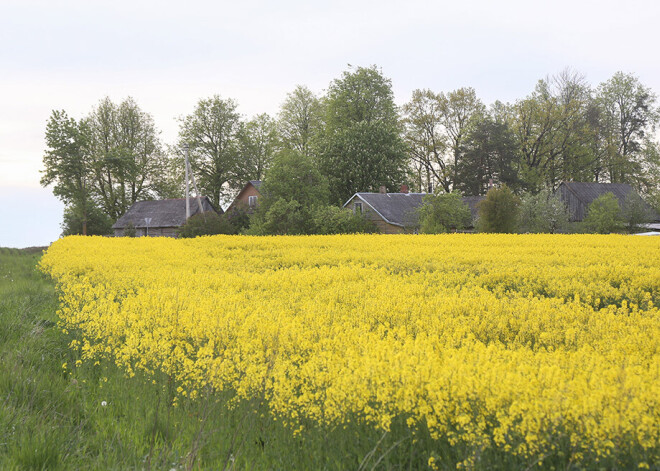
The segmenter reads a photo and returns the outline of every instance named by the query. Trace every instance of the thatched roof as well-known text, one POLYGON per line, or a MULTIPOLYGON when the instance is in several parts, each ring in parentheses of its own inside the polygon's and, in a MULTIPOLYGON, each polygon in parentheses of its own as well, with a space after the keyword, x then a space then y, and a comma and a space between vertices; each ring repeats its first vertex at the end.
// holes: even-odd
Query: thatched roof
MULTIPOLYGON (((368 205, 386 222, 396 226, 407 227, 415 226, 419 224, 417 211, 422 205, 426 193, 372 193, 360 192, 351 197, 344 205, 345 208, 354 198, 358 198, 368 205)), ((470 196, 468 197, 463 197, 463 201, 469 206, 473 221, 477 216, 477 203, 483 199, 483 196, 470 196)))
MULTIPOLYGON (((186 201, 184 197, 180 199, 173 199, 150 201, 141 201, 134 203, 131 207, 112 227, 114 229, 125 229, 130 223, 136 228, 148 227, 144 218, 152 218, 149 227, 153 228, 164 227, 181 227, 186 221, 186 201)), ((211 203, 208 197, 201 197, 202 205, 205 212, 218 212, 211 203)), ((199 205, 196 197, 190 197, 190 204, 191 216, 199 213, 199 205)), ((222 213, 221 209, 218 213, 222 213)))

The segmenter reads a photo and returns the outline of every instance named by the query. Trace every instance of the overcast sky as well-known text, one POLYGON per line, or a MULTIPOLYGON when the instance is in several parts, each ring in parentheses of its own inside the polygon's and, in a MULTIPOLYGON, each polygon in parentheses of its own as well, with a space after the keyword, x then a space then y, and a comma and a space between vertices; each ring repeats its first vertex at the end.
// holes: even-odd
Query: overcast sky
POLYGON ((497 100, 512 102, 530 93, 538 79, 570 67, 584 74, 594 87, 619 70, 636 74, 645 85, 660 93, 660 0, 568 0, 538 1, 532 0, 374 1, 169 1, 113 0, 60 1, 0 0, 0 246, 20 247, 47 244, 59 237, 63 206, 39 183, 46 121, 53 109, 63 109, 76 118, 84 117, 105 95, 117 102, 131 95, 143 110, 152 114, 166 144, 174 142, 178 128, 176 117, 190 113, 198 99, 216 94, 236 100, 245 118, 264 112, 275 115, 288 92, 301 83, 320 93, 351 64, 363 66, 377 64, 392 81, 397 103, 405 103, 415 88, 429 88, 439 93, 470 85, 487 104, 497 100))

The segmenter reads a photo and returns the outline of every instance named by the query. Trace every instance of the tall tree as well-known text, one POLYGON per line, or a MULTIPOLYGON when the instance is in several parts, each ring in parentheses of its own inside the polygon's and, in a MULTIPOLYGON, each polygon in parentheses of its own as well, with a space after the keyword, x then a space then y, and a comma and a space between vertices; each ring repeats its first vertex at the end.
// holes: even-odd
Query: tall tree
POLYGON ((215 204, 220 205, 223 198, 229 190, 228 186, 237 173, 238 163, 237 134, 239 130, 240 115, 237 111, 237 105, 232 99, 224 99, 216 95, 210 98, 199 100, 193 113, 180 119, 179 146, 188 145, 193 169, 199 176, 199 184, 202 190, 215 204))
POLYGON ((374 190, 383 185, 392 191, 405 179, 406 154, 390 80, 384 77, 376 66, 366 68, 361 67, 343 73, 341 78, 334 80, 330 85, 326 100, 325 129, 319 140, 318 154, 321 171, 329 178, 331 202, 335 204, 343 204, 354 192, 374 190))
POLYGON ((322 124, 322 106, 321 102, 314 94, 311 90, 304 86, 298 85, 293 91, 288 94, 286 99, 282 105, 280 111, 278 118, 278 128, 282 138, 284 146, 290 149, 298 151, 309 156, 311 139, 320 131, 322 124))
POLYGON ((414 90, 410 101, 404 105, 402 109, 404 116, 403 123, 405 127, 405 140, 414 166, 418 169, 418 189, 433 193, 436 181, 448 193, 451 189, 451 176, 445 158, 447 144, 445 135, 442 128, 443 118, 443 98, 429 89, 424 90, 414 90))
POLYGON ((607 178, 612 182, 635 183, 642 171, 644 164, 644 142, 646 137, 653 134, 659 118, 658 110, 655 106, 656 96, 650 89, 641 84, 638 78, 633 75, 618 72, 607 81, 599 85, 596 99, 599 107, 602 130, 601 136, 603 140, 601 145, 604 149, 604 161, 602 166, 607 178))
POLYGON ((43 158, 44 168, 40 182, 42 186, 54 185, 53 194, 63 201, 70 211, 81 223, 81 231, 83 235, 87 235, 87 226, 89 218, 90 208, 93 204, 91 183, 92 177, 92 168, 89 145, 89 128, 85 120, 79 121, 69 117, 64 110, 52 112, 47 125, 45 138, 47 149, 43 158))
POLYGON ((468 195, 485 195, 489 188, 491 182, 498 184, 503 183, 517 191, 519 184, 517 171, 518 155, 515 138, 506 121, 501 120, 488 114, 473 124, 465 137, 461 150, 461 159, 458 163, 456 189, 468 195))
POLYGON ((238 154, 236 178, 236 184, 241 185, 250 180, 262 180, 265 172, 270 165, 276 152, 280 146, 280 141, 277 129, 277 123, 269 115, 264 113, 259 115, 244 123, 241 123, 237 134, 238 154))
POLYGON ((465 137, 470 128, 478 118, 485 110, 485 106, 477 96, 475 91, 472 87, 468 87, 449 92, 446 96, 442 94, 439 96, 443 118, 443 124, 448 137, 450 146, 453 156, 453 183, 455 187, 458 183, 458 165, 461 154, 461 149, 465 137))
POLYGON ((114 103, 108 98, 103 99, 92 112, 87 119, 90 131, 90 150, 93 161, 95 192, 105 213, 115 220, 125 213, 131 205, 139 199, 146 199, 159 196, 157 189, 165 173, 163 169, 168 165, 167 158, 163 151, 153 119, 148 113, 142 111, 134 100, 129 97, 118 105, 114 103))
POLYGON ((591 178, 592 170, 595 160, 590 147, 591 133, 588 116, 590 103, 590 90, 583 76, 567 69, 559 74, 539 81, 533 93, 524 99, 517 102, 513 109, 514 115, 513 128, 520 146, 521 162, 521 175, 527 189, 536 192, 545 187, 555 188, 562 180, 587 180, 591 178))

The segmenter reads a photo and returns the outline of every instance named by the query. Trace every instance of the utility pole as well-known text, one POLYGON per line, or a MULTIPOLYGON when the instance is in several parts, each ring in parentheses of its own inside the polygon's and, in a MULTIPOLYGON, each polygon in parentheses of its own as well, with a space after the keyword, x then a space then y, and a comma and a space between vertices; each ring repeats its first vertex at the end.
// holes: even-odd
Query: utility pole
POLYGON ((188 155, 189 151, 189 145, 185 142, 183 146, 185 153, 185 178, 186 186, 185 190, 186 204, 186 220, 188 220, 191 214, 189 200, 189 159, 188 155))

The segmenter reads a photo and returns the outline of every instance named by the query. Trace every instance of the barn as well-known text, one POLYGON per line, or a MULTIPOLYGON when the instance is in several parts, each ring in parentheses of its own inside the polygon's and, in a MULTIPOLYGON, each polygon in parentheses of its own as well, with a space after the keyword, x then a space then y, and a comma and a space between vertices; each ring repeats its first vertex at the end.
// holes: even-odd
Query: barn
MULTIPOLYGON (((612 193, 617 199, 621 208, 627 196, 632 193, 638 196, 636 192, 629 184, 617 183, 596 183, 574 182, 562 182, 554 193, 566 204, 569 212, 569 221, 574 222, 583 221, 586 216, 589 205, 597 198, 607 193, 612 193)), ((652 217, 657 221, 659 217, 652 208, 644 203, 652 217)))
MULTIPOLYGON (((132 226, 135 230, 137 236, 151 236, 177 237, 179 228, 186 222, 186 198, 149 201, 140 201, 133 204, 130 208, 112 227, 115 237, 124 236, 126 229, 132 226)), ((199 197, 204 212, 214 212, 222 215, 222 209, 217 210, 210 201, 208 197, 199 197)), ((198 200, 191 197, 189 201, 191 216, 200 212, 198 200)))
MULTIPOLYGON (((387 193, 383 191, 378 193, 360 192, 355 194, 345 203, 343 207, 364 215, 369 220, 375 224, 381 233, 390 234, 416 232, 419 227, 418 209, 422 206, 426 193, 409 193, 405 190, 399 193, 387 193)), ((477 203, 482 200, 484 196, 469 196, 462 199, 469 206, 472 216, 472 220, 476 221, 477 211, 477 203)))

